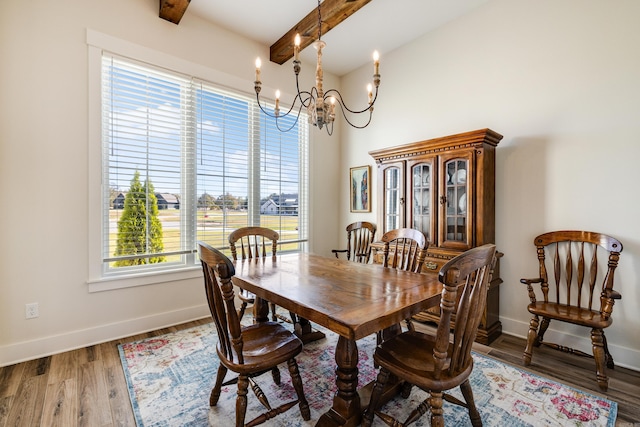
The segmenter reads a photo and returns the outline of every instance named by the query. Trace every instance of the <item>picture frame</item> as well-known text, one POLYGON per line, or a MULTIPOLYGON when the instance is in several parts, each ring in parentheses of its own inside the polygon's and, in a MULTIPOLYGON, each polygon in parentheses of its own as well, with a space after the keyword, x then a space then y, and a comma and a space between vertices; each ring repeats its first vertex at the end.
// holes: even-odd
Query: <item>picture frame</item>
POLYGON ((371 212, 371 166, 369 165, 350 168, 350 212, 371 212))

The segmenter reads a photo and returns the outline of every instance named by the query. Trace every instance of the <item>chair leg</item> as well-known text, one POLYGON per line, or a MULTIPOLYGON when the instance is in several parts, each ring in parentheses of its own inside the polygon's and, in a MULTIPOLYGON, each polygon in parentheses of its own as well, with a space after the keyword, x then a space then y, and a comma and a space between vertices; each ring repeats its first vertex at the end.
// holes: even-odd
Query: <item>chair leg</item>
POLYGON ((544 335, 548 328, 550 323, 550 319, 545 317, 543 317, 542 321, 541 321, 537 339, 534 346, 538 347, 542 344, 544 335))
POLYGON ((429 400, 429 405, 431 409, 431 427, 444 427, 443 406, 443 392, 436 392, 432 391, 429 400))
POLYGON ((210 397, 210 406, 216 406, 220 396, 221 392, 221 388, 222 384, 227 372, 227 368, 220 363, 217 373, 215 384, 211 392, 210 397))
POLYGON ((281 375, 278 367, 277 366, 271 369, 271 371, 273 380, 276 385, 280 385, 281 383, 281 375))
POLYGON ((272 320, 273 322, 277 322, 278 316, 277 318, 276 311, 276 306, 274 303, 270 303, 271 310, 272 314, 272 320))
POLYGON ((531 318, 529 329, 527 335, 527 340, 525 349, 523 355, 523 362, 526 367, 531 364, 532 355, 533 347, 538 335, 539 317, 535 315, 531 318))
POLYGON ((601 390, 606 392, 608 389, 608 378, 606 374, 605 361, 605 355, 603 335, 603 330, 594 328, 591 332, 592 348, 596 366, 596 374, 598 385, 601 390))
POLYGON ((405 319, 406 325, 409 331, 415 331, 415 327, 411 318, 407 319, 405 319))
POLYGON ((615 367, 614 361, 612 356, 609 351, 606 337, 604 333, 604 331, 602 331, 602 335, 604 347, 606 358, 606 365, 608 369, 614 369, 615 367))
POLYGON ((238 377, 237 389, 236 408, 236 427, 244 427, 244 424, 247 406, 247 396, 249 381, 247 375, 242 375, 238 377))
POLYGON ((307 400, 304 394, 303 383, 300 375, 298 366, 296 360, 292 358, 288 360, 288 366, 292 382, 295 390, 298 397, 300 411, 302 416, 305 421, 310 419, 310 408, 307 400))
POLYGON ((475 404, 472 389, 468 379, 459 386, 467 404, 470 419, 473 427, 482 427, 482 421, 479 413, 475 404))
POLYGON ((373 421, 375 411, 379 405, 380 399, 381 397, 390 374, 385 368, 381 368, 376 380, 371 396, 369 404, 367 409, 363 416, 362 421, 362 427, 370 427, 373 421))

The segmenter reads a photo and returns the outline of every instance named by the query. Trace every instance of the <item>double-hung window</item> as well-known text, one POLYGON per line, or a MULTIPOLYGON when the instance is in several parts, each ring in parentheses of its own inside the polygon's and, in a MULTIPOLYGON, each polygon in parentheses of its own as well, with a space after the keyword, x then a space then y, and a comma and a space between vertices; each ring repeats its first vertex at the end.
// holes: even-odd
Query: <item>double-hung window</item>
POLYGON ((302 117, 289 133, 280 133, 272 120, 261 112, 253 97, 186 75, 109 54, 102 53, 102 277, 118 276, 195 267, 197 263, 197 241, 201 240, 225 251, 228 247, 227 236, 235 229, 245 226, 262 226, 274 229, 280 233, 280 251, 299 251, 305 249, 308 230, 308 121, 302 117))

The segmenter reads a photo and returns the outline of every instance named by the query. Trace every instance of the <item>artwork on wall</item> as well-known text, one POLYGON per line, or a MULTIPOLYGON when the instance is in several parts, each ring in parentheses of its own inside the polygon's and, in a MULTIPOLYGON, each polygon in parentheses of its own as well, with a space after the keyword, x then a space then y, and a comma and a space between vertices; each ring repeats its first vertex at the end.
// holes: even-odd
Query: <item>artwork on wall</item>
POLYGON ((350 212, 371 212, 370 182, 371 172, 371 168, 368 164, 367 166, 362 166, 350 168, 350 212))

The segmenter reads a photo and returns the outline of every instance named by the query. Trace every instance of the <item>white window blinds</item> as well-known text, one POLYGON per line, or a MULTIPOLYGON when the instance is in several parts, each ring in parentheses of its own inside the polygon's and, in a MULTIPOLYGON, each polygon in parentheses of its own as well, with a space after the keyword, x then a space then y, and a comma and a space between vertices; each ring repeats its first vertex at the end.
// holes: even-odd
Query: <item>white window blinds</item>
POLYGON ((103 53, 102 82, 103 163, 103 261, 105 273, 124 273, 141 270, 194 265, 197 240, 203 240, 223 250, 228 246, 227 237, 231 231, 243 226, 260 225, 272 228, 281 234, 282 250, 300 250, 307 237, 308 136, 306 118, 300 120, 292 132, 281 134, 261 112, 252 98, 194 78, 103 53))

